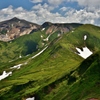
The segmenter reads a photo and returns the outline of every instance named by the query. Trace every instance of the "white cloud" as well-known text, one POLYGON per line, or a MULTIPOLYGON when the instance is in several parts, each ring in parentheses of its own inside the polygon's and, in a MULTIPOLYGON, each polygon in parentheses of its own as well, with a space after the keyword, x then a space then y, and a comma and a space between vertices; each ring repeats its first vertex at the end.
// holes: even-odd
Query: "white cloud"
POLYGON ((68 7, 64 8, 64 7, 60 9, 63 10, 64 10, 65 12, 64 16, 63 16, 58 12, 54 13, 53 14, 51 10, 54 9, 53 7, 48 5, 49 4, 44 3, 46 4, 40 5, 42 4, 38 4, 34 6, 33 7, 30 11, 28 11, 26 10, 21 7, 19 7, 15 9, 11 6, 7 7, 9 8, 5 8, 1 10, 0 11, 0 21, 7 20, 14 17, 19 17, 17 18, 24 19, 30 21, 34 23, 42 24, 46 21, 52 22, 55 23, 70 23, 74 22, 79 23, 89 23, 93 24, 100 25, 100 9, 95 9, 95 8, 91 11, 86 8, 78 10, 70 8, 66 8, 68 7), (68 10, 66 11, 65 10, 68 10))
POLYGON ((99 7, 100 9, 100 0, 66 0, 69 2, 79 2, 77 3, 81 6, 89 7, 93 7, 98 8, 99 7))
POLYGON ((33 3, 38 3, 42 2, 42 0, 29 0, 33 3))
POLYGON ((85 9, 77 10, 73 9, 70 11, 66 13, 67 19, 71 21, 69 22, 76 22, 80 23, 78 22, 84 23, 88 23, 93 24, 100 25, 99 23, 100 23, 99 19, 100 17, 100 11, 98 8, 97 10, 93 12, 89 11, 86 10, 88 9, 83 8, 85 9), (97 21, 98 19, 98 23, 97 21))
POLYGON ((44 5, 38 4, 32 7, 33 10, 40 10, 44 9, 50 11, 54 9, 54 7, 52 6, 50 6, 46 3, 42 4, 44 5))
POLYGON ((48 3, 52 5, 57 5, 57 6, 66 0, 48 0, 48 3))
POLYGON ((67 7, 63 7, 59 9, 62 11, 67 11, 67 7))

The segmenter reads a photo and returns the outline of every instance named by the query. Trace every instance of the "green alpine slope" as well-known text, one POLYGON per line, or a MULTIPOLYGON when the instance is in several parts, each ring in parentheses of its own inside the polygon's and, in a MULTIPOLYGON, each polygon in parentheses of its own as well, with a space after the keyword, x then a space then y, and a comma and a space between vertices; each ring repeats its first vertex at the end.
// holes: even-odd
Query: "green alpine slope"
POLYGON ((24 56, 32 53, 33 52, 34 52, 38 49, 36 48, 40 41, 41 41, 40 34, 39 36, 40 32, 37 33, 31 34, 22 36, 22 37, 16 39, 9 42, 0 42, 0 54, 1 58, 0 56, 0 62, 6 62, 16 59, 20 58, 18 57, 20 56, 24 56))
MULTIPOLYGON (((93 98, 100 99, 100 66, 100 35, 100 27, 95 26, 86 24, 88 25, 83 25, 69 32, 70 33, 63 34, 59 37, 55 37, 50 41, 46 42, 44 46, 40 45, 43 41, 41 38, 41 33, 46 39, 47 35, 43 33, 46 31, 41 32, 37 32, 30 35, 23 36, 19 38, 18 38, 14 41, 11 43, 15 43, 15 47, 25 44, 26 40, 34 40, 34 42, 38 43, 40 50, 39 49, 34 53, 31 52, 29 56, 25 56, 16 60, 11 62, 3 63, 0 68, 1 70, 1 75, 3 71, 12 72, 12 75, 0 81, 0 100, 26 100, 26 98, 31 97, 35 97, 35 100, 89 100, 93 98), (78 55, 78 50, 77 52, 76 47, 81 49, 83 51, 83 47, 87 47, 89 50, 93 52, 93 55, 92 55, 86 59, 84 59, 78 55), (15 68, 10 68, 18 64, 22 64, 19 69, 15 68), (86 40, 84 40, 84 35, 88 36, 86 40)), ((19 54, 27 55, 26 51, 22 51, 25 50, 33 50, 33 48, 28 47, 25 49, 24 45, 22 49, 21 49, 19 54)), ((1 43, 3 46, 8 47, 8 43, 1 43)), ((12 45, 9 49, 13 49, 12 45)))

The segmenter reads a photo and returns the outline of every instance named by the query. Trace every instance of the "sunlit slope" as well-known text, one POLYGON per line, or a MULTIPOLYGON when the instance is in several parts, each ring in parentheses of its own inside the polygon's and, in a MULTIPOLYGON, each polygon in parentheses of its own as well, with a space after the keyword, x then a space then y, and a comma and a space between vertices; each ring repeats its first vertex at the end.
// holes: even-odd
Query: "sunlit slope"
POLYGON ((46 87, 42 90, 38 92, 38 95, 42 96, 40 100, 89 100, 94 99, 99 100, 100 98, 100 52, 99 52, 94 55, 90 57, 83 61, 80 65, 76 70, 72 71, 64 77, 59 80, 58 80, 46 87))
POLYGON ((8 78, 1 81, 1 85, 0 85, 2 98, 6 99, 11 100, 10 96, 13 95, 13 96, 12 100, 15 99, 19 98, 19 100, 20 100, 20 98, 29 96, 30 94, 32 95, 46 86, 47 86, 53 82, 61 78, 67 74, 72 70, 76 69, 77 67, 83 59, 82 59, 77 55, 75 53, 71 52, 66 48, 58 43, 53 46, 52 44, 52 48, 50 45, 44 53, 37 57, 29 61, 27 65, 21 67, 21 69, 17 70, 14 71, 11 77, 10 75, 8 78), (6 92, 4 93, 3 91, 7 91, 8 88, 8 92, 6 94, 6 92), (25 85, 25 87, 22 86, 25 85), (6 80, 6 84, 5 82, 6 80), (16 96, 15 94, 16 92, 16 96), (21 92, 21 96, 20 94, 21 92), (16 90, 17 89, 19 90, 16 90))
POLYGON ((9 61, 19 59, 17 58, 22 57, 29 54, 33 54, 32 53, 37 51, 39 47, 40 49, 42 46, 42 41, 41 37, 40 37, 42 33, 40 32, 42 31, 37 31, 39 32, 36 32, 32 34, 25 35, 9 42, 0 42, 0 62, 8 62, 9 61))
MULTIPOLYGON (((55 39, 50 43, 43 47, 44 49, 47 45, 49 47, 42 53, 38 56, 32 59, 33 54, 25 58, 22 58, 17 60, 13 62, 9 62, 8 66, 5 66, 5 70, 9 71, 13 71, 13 74, 5 79, 0 81, 0 99, 3 100, 24 100, 28 97, 33 96, 41 100, 81 100, 88 97, 93 98, 92 95, 94 91, 90 93, 92 93, 89 97, 89 94, 85 95, 84 93, 83 95, 79 94, 78 89, 82 93, 87 91, 93 87, 96 82, 98 83, 99 79, 99 62, 98 64, 99 58, 99 54, 98 52, 96 56, 95 53, 100 50, 100 33, 100 28, 92 25, 83 25, 76 29, 55 39), (84 61, 83 57, 78 56, 76 48, 77 47, 81 49, 85 46, 92 51, 94 56, 89 58, 84 61), (20 67, 22 68, 18 69, 13 69, 15 70, 8 69, 11 67, 10 64, 12 65, 22 63, 24 63, 27 62, 27 64, 20 67), (84 86, 84 89, 86 84, 87 89, 86 89, 82 92, 81 90, 84 86), (87 35, 87 39, 85 41, 84 39, 84 35, 87 35), (84 83, 82 83, 79 88, 79 82, 81 81, 84 83), (85 79, 85 75, 90 79, 85 79), (94 76, 93 70, 95 69, 95 74, 94 76), (93 79, 95 82, 92 83, 93 79), (94 64, 92 67, 92 63, 94 64)), ((99 98, 99 91, 98 89, 94 96, 95 98, 99 98)), ((95 90, 99 87, 95 88, 94 86, 95 90)), ((38 50, 37 53, 39 52, 38 50)))

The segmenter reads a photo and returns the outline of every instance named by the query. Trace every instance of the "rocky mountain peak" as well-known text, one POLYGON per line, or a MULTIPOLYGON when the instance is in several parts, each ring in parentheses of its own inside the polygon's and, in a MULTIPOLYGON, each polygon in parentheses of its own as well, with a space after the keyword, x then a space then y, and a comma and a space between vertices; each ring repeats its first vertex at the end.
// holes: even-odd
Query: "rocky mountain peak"
POLYGON ((1 22, 0 23, 0 40, 3 41, 9 41, 16 38, 26 34, 29 34, 32 30, 36 30, 41 27, 40 26, 40 25, 30 22, 29 22, 25 20, 20 19, 16 17, 12 18, 12 19, 1 22))
POLYGON ((19 21, 21 19, 16 18, 18 17, 14 17, 8 21, 19 21))
POLYGON ((42 27, 47 27, 53 24, 50 22, 46 22, 42 24, 42 27))

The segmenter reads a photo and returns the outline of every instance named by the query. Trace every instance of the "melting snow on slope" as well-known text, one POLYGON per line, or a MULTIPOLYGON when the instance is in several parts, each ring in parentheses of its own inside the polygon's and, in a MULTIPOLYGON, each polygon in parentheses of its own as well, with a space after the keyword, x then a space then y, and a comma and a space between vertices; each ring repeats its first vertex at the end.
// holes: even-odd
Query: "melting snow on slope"
POLYGON ((12 75, 12 72, 5 73, 7 72, 5 71, 2 72, 4 73, 0 76, 0 80, 4 79, 10 75, 12 75))
POLYGON ((43 38, 42 34, 41 37, 42 38, 43 38))
POLYGON ((35 100, 35 97, 31 97, 33 98, 28 98, 25 100, 35 100))
POLYGON ((72 33, 74 32, 73 30, 72 33))
POLYGON ((57 37, 60 37, 61 35, 62 34, 58 34, 57 37))
POLYGON ((46 50, 48 46, 46 47, 38 53, 31 58, 34 58, 38 56, 46 50))
POLYGON ((19 57, 20 58, 22 58, 21 54, 19 57))
POLYGON ((19 64, 17 65, 16 65, 10 68, 11 69, 20 69, 20 67, 24 64, 19 64))
POLYGON ((89 57, 89 56, 93 54, 87 47, 83 47, 83 51, 80 49, 76 47, 76 50, 80 53, 78 55, 84 58, 85 59, 89 57))
MULTIPOLYGON (((4 70, 2 75, 0 75, 0 80, 4 79, 10 75, 12 75, 12 72, 5 73, 7 72, 5 71, 4 70)), ((16 65, 10 68, 11 69, 21 69, 19 68, 23 65, 26 65, 27 63, 26 61, 25 63, 16 65)), ((48 46, 46 47, 38 53, 31 58, 34 58, 38 56, 46 50, 48 46)), ((35 100, 34 96, 33 98, 29 98, 25 100, 35 100)))
POLYGON ((21 69, 19 68, 23 65, 26 65, 27 63, 26 61, 25 63, 16 65, 10 68, 11 69, 21 69))
POLYGON ((86 40, 87 39, 87 35, 84 35, 84 40, 86 40))
POLYGON ((44 29, 46 28, 42 28, 42 31, 46 30, 44 29))
MULTIPOLYGON (((25 63, 19 64, 12 67, 9 69, 20 69, 22 65, 26 65, 27 63, 26 61, 25 63)), ((38 53, 32 57, 32 59, 38 56, 46 50, 48 46, 46 47, 38 53)))
POLYGON ((42 40, 44 41, 48 41, 50 36, 51 36, 51 34, 45 39, 42 40))

